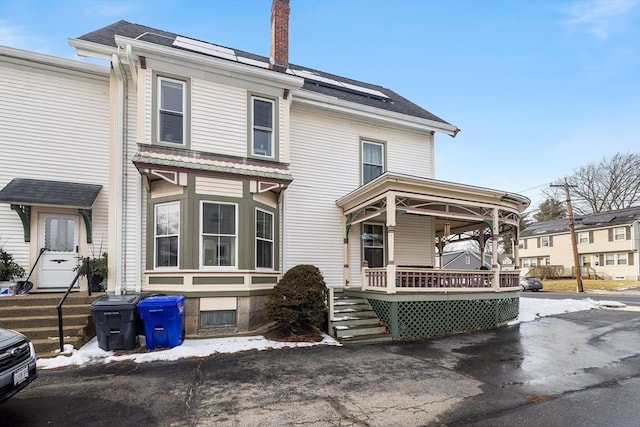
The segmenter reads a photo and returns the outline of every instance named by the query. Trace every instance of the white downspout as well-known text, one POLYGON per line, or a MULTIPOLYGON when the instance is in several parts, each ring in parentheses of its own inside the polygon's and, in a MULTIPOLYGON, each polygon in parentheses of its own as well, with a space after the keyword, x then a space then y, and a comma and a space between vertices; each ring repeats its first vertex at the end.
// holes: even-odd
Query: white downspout
MULTIPOLYGON (((142 289, 142 277, 141 273, 142 267, 141 251, 142 227, 142 218, 141 214, 142 210, 142 178, 138 177, 136 180, 135 189, 135 200, 136 204, 135 219, 135 229, 133 233, 135 241, 134 249, 134 257, 135 261, 133 266, 135 279, 135 292, 140 293, 142 289)), ((127 44, 125 50, 128 64, 134 86, 136 89, 138 86, 138 74, 135 60, 131 45, 127 44)))
POLYGON ((123 196, 123 181, 122 181, 124 165, 123 166, 124 132, 124 93, 125 77, 120 60, 117 54, 112 54, 112 64, 117 82, 115 125, 115 139, 116 143, 115 152, 116 156, 115 167, 115 196, 113 199, 117 201, 115 208, 115 250, 114 258, 115 272, 115 295, 122 295, 123 271, 123 208, 122 204, 123 196))

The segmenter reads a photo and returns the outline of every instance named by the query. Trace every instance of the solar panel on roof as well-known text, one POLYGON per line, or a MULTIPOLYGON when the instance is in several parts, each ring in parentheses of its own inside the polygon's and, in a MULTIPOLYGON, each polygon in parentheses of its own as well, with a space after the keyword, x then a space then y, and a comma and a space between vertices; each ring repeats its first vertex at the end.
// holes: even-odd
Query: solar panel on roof
POLYGON ((173 42, 173 46, 182 48, 209 55, 231 60, 238 61, 237 57, 234 50, 213 44, 200 41, 180 36, 177 36, 173 42))
POLYGON ((348 89, 352 91, 375 96, 384 99, 388 99, 388 96, 381 92, 376 90, 353 84, 344 82, 319 75, 313 72, 305 70, 295 69, 297 70, 292 70, 295 75, 302 77, 306 79, 329 84, 335 86, 348 89))

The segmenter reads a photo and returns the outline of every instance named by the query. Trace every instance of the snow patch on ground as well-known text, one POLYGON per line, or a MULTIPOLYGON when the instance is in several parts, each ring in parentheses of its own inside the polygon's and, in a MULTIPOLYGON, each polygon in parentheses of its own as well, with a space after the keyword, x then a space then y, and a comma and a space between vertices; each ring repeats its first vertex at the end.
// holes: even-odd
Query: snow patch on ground
POLYGON ((318 345, 335 345, 340 346, 341 344, 328 335, 323 335, 323 340, 319 342, 281 342, 268 340, 262 336, 215 338, 211 339, 187 339, 179 346, 169 349, 163 349, 151 351, 146 351, 144 344, 144 336, 141 337, 140 349, 144 352, 124 355, 116 355, 114 351, 106 351, 99 348, 95 337, 79 350, 74 350, 70 345, 66 345, 64 353, 53 358, 42 358, 37 360, 37 369, 51 369, 69 366, 80 366, 92 364, 107 363, 130 360, 136 363, 142 363, 165 360, 170 361, 192 357, 206 357, 218 353, 232 353, 251 350, 262 350, 301 347, 308 347, 318 345))

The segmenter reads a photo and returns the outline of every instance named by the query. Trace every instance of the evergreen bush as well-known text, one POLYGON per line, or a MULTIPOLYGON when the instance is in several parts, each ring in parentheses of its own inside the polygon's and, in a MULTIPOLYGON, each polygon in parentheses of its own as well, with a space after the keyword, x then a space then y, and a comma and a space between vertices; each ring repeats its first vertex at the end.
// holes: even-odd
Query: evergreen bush
POLYGON ((325 281, 319 269, 315 266, 301 264, 288 270, 274 288, 266 304, 266 310, 267 318, 281 326, 285 325, 294 328, 318 328, 322 327, 326 311, 326 300, 327 290, 325 281))

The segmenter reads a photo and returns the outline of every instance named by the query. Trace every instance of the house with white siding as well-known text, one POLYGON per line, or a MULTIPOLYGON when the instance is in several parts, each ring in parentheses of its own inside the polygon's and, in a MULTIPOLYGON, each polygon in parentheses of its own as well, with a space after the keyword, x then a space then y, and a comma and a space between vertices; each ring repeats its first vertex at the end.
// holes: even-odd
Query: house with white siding
MULTIPOLYGON (((603 279, 640 280, 640 260, 638 250, 640 246, 640 207, 636 206, 618 210, 595 213, 574 217, 578 257, 583 276, 603 279)), ((567 218, 530 224, 520 233, 519 248, 522 266, 521 274, 528 274, 531 268, 539 266, 559 266, 562 276, 572 276, 574 263, 571 237, 567 218)))
MULTIPOLYGON (((490 237, 497 258, 497 240, 502 233, 518 234, 519 215, 529 204, 528 198, 508 192, 437 180, 434 171, 435 134, 455 137, 458 128, 389 89, 289 63, 288 52, 288 0, 275 0, 272 7, 271 54, 268 58, 138 24, 120 21, 69 41, 79 55, 103 59, 109 63, 104 123, 109 143, 101 145, 102 155, 109 158, 93 213, 102 200, 101 215, 108 214, 107 239, 109 258, 108 291, 118 294, 146 291, 186 294, 186 333, 192 335, 246 332, 265 325, 264 302, 283 273, 297 264, 315 264, 322 272, 329 287, 366 300, 394 337, 400 339, 501 324, 517 316, 519 291, 517 271, 501 271, 496 257, 489 271, 436 269, 436 250, 462 235, 475 237, 483 247, 490 237)), ((4 214, 19 228, 18 218, 6 209, 4 214)), ((102 229, 95 223, 92 244, 102 229)), ((23 256, 32 259, 37 246, 23 256)), ((339 317, 330 303, 332 320, 339 317)))
POLYGON ((7 47, 0 47, 0 183, 0 247, 11 254, 18 263, 26 268, 34 265, 42 248, 47 247, 33 272, 31 279, 36 280, 39 291, 49 291, 66 287, 74 278, 78 255, 106 251, 109 243, 108 212, 110 165, 109 153, 110 99, 109 69, 105 66, 93 65, 7 47))

